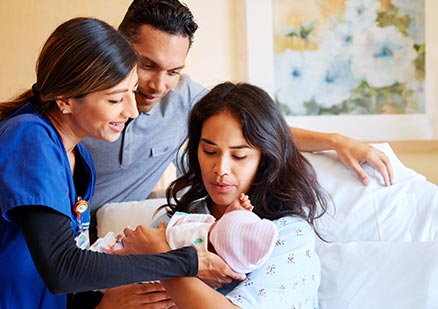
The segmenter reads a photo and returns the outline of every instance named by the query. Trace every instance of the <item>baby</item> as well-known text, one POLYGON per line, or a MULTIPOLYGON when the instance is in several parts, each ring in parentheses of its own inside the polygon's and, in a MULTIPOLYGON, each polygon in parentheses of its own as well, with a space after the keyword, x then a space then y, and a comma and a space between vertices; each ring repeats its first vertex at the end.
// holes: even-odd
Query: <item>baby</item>
MULTIPOLYGON (((177 212, 171 217, 166 229, 166 239, 172 249, 188 246, 194 246, 199 253, 209 251, 217 254, 235 271, 239 273, 249 273, 263 264, 271 254, 278 236, 277 229, 271 220, 262 219, 252 212, 253 207, 247 195, 243 193, 233 203, 229 205, 221 218, 217 220, 210 214, 192 214, 177 212)), ((104 237, 99 239, 92 245, 91 250, 110 253, 122 248, 122 243, 118 242, 115 233, 110 232, 104 237)))
POLYGON ((268 259, 271 254, 278 236, 278 232, 275 226, 271 221, 259 218, 256 214, 252 212, 253 207, 250 202, 247 195, 242 193, 239 198, 229 205, 221 218, 217 220, 211 215, 207 214, 189 214, 180 212, 176 212, 171 218, 166 229, 166 237, 169 244, 172 249, 187 246, 192 246, 196 248, 198 252, 204 252, 209 251, 217 254, 235 271, 239 273, 247 273, 252 271, 260 266, 268 259))

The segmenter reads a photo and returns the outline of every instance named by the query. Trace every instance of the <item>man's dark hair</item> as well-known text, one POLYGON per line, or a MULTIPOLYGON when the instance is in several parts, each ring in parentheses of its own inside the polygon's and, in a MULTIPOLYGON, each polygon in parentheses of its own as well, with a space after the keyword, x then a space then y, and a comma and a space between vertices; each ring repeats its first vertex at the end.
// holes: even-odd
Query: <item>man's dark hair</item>
POLYGON ((164 32, 174 35, 178 35, 189 38, 189 47, 193 42, 193 36, 198 27, 189 8, 184 4, 177 0, 134 0, 129 7, 125 16, 118 29, 134 43, 139 32, 139 27, 143 25, 150 25, 164 32))

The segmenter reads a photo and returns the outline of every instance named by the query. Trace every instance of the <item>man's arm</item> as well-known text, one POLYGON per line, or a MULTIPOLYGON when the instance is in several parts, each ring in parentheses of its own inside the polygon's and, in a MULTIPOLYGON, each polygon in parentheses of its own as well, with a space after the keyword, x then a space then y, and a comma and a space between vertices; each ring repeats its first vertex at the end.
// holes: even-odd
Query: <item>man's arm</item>
POLYGON ((335 150, 339 156, 340 160, 348 167, 355 172, 361 182, 366 186, 369 182, 369 177, 362 168, 361 165, 367 162, 376 168, 382 176, 386 185, 388 186, 392 184, 393 178, 391 163, 384 153, 374 148, 367 144, 336 133, 325 133, 290 127, 292 133, 299 150, 305 152, 329 150, 335 150))

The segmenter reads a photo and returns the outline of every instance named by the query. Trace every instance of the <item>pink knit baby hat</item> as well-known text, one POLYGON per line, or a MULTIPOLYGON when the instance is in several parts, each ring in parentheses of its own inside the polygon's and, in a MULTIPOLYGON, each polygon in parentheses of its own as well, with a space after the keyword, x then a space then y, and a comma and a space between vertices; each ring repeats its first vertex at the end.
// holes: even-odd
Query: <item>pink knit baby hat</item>
POLYGON ((209 238, 216 251, 233 270, 239 273, 248 273, 254 270, 263 264, 270 257, 278 237, 278 232, 276 227, 273 222, 259 217, 251 211, 243 210, 236 210, 224 214, 217 222, 210 234, 209 238))

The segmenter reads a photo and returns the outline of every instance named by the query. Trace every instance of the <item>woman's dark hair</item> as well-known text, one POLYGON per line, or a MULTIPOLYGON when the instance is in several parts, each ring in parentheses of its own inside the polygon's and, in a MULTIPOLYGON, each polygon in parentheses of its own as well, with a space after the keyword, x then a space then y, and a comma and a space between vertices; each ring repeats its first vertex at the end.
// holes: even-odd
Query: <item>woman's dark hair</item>
POLYGON ((160 30, 169 34, 182 36, 189 38, 189 46, 191 46, 193 42, 193 36, 198 27, 189 8, 178 0, 134 0, 129 7, 125 16, 118 29, 129 38, 133 42, 135 42, 139 32, 139 28, 143 25, 150 25, 160 30))
POLYGON ((254 181, 249 190, 248 194, 254 207, 254 212, 262 218, 273 220, 289 215, 298 216, 304 219, 313 226, 314 220, 325 212, 327 205, 327 196, 318 183, 316 174, 313 168, 297 148, 288 125, 278 107, 268 94, 258 87, 245 83, 234 84, 229 81, 216 86, 194 106, 189 119, 188 138, 181 162, 183 169, 183 175, 171 183, 166 193, 168 203, 170 207, 169 214, 179 211, 187 212, 191 202, 208 195, 203 184, 198 156, 198 147, 204 122, 212 116, 222 112, 229 112, 240 121, 244 138, 251 146, 261 151, 261 159, 254 181))
POLYGON ((128 76, 135 67, 137 62, 137 55, 130 42, 117 30, 105 22, 92 18, 74 18, 58 26, 45 43, 40 53, 36 66, 36 82, 31 89, 27 90, 11 101, 0 103, 0 120, 2 120, 31 99, 36 107, 42 114, 55 107, 55 99, 60 96, 81 98, 90 93, 107 89, 115 86, 128 76))

